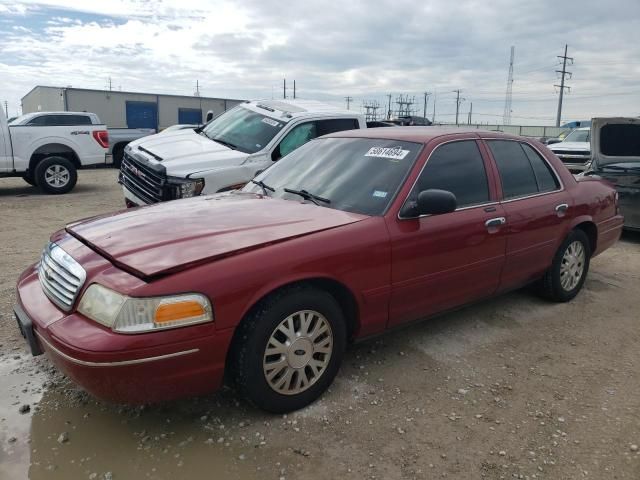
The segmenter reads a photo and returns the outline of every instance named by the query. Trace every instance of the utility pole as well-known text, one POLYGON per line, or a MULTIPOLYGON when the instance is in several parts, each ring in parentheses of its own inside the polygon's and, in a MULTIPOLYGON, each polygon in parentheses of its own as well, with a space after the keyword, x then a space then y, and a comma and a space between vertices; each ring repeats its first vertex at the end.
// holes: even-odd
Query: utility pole
POLYGON ((566 71, 567 61, 568 59, 573 65, 573 58, 567 56, 568 45, 565 45, 564 56, 558 56, 558 58, 563 60, 563 66, 562 70, 556 70, 556 73, 561 73, 561 84, 553 86, 560 88, 558 106, 556 122, 556 127, 560 127, 561 120, 563 97, 565 88, 569 90, 571 88, 565 85, 565 76, 568 75, 571 79, 571 72, 566 71))
POLYGON ((425 118, 426 120, 427 110, 428 98, 431 94, 431 92, 424 92, 424 103, 423 118, 425 118))
POLYGON ((288 98, 286 96, 286 79, 287 78, 283 79, 283 97, 284 99, 288 98))
POLYGON ((112 81, 111 77, 108 77, 109 91, 112 91, 112 81))
POLYGON ((473 108, 473 104, 471 101, 470 105, 470 109, 468 115, 468 125, 471 125, 472 121, 472 114, 473 108))
POLYGON ((6 117, 7 119, 9 118, 8 109, 8 101, 6 100, 5 99, 4 104, 6 117))
POLYGON ((346 107, 348 111, 350 108, 350 104, 353 99, 354 98, 350 96, 346 96, 345 98, 346 102, 346 107))
POLYGON ((293 98, 296 99, 296 81, 294 78, 293 85, 293 98))
POLYGON ((391 102, 392 96, 390 93, 388 96, 387 94, 388 100, 388 107, 387 116, 387 120, 390 120, 391 118, 391 102))
POLYGON ((435 123, 436 105, 436 101, 437 97, 434 91, 433 113, 432 114, 432 123, 435 123))
POLYGON ((456 117, 455 115, 456 121, 456 125, 459 125, 459 109, 461 104, 464 100, 464 98, 461 98, 460 95, 461 90, 457 88, 457 90, 452 91, 457 94, 456 101, 456 117))
POLYGON ((512 97, 513 75, 514 62, 515 46, 511 46, 511 51, 509 69, 508 76, 506 93, 505 98, 505 103, 503 117, 503 125, 511 125, 512 97))
POLYGON ((194 94, 196 97, 200 97, 199 81, 197 79, 196 82, 196 90, 194 94))

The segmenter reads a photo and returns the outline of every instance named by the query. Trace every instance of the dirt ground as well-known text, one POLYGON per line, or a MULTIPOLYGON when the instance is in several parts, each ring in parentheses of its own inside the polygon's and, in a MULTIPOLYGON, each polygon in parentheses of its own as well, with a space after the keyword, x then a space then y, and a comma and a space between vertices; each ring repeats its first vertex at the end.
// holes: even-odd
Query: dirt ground
POLYGON ((569 304, 550 304, 526 289, 350 347, 336 382, 320 401, 292 415, 275 416, 253 409, 227 389, 212 396, 141 408, 102 404, 78 389, 52 368, 45 356, 32 358, 19 334, 12 313, 16 278, 27 265, 37 260, 48 235, 72 220, 122 208, 123 201, 114 170, 81 171, 75 192, 62 196, 43 196, 19 179, 0 179, 0 479, 160 479, 199 478, 220 479, 411 479, 415 478, 640 479, 640 235, 625 234, 616 246, 594 260, 583 292, 569 304))

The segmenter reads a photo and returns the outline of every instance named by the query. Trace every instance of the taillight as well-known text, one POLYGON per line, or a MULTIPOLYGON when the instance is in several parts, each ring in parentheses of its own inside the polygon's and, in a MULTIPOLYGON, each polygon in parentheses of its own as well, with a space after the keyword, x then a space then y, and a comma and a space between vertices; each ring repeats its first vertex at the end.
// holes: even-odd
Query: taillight
POLYGON ((109 142, 108 131, 106 130, 97 130, 93 131, 93 138, 99 143, 99 145, 103 148, 108 148, 109 146, 109 142))
POLYGON ((616 190, 614 197, 615 209, 615 213, 616 215, 620 214, 619 201, 619 194, 616 190))

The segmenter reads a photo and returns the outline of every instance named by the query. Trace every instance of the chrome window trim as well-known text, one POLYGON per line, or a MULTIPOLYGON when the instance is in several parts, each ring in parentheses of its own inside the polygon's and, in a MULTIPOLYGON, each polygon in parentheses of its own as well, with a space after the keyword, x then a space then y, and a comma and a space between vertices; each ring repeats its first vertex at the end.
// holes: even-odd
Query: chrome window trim
MULTIPOLYGON (((564 191, 565 187, 561 177, 558 175, 557 171, 552 164, 549 163, 545 156, 541 153, 539 149, 532 144, 522 140, 517 139, 493 137, 481 137, 481 140, 486 142, 493 141, 509 141, 521 143, 525 143, 540 155, 540 156, 545 163, 550 168, 554 175, 560 186, 558 189, 515 197, 506 199, 504 196, 504 191, 502 187, 502 178, 501 181, 501 191, 503 198, 499 203, 510 203, 516 201, 547 195, 564 191)), ((498 170, 499 175, 500 173, 496 163, 496 167, 498 170)), ((493 152, 490 152, 493 158, 493 152)))
POLYGON ((34 330, 37 336, 51 351, 68 361, 78 365, 93 367, 112 367, 132 365, 147 363, 172 358, 200 352, 198 348, 156 356, 136 359, 112 362, 93 362, 81 360, 66 354, 55 347, 51 343, 45 339, 43 335, 34 330))
MULTIPOLYGON (((418 219, 431 216, 431 214, 425 214, 417 216, 407 217, 401 216, 401 212, 415 186, 416 186, 418 180, 422 174, 431 157, 437 149, 444 145, 455 142, 472 141, 477 144, 479 137, 473 137, 475 138, 459 139, 454 139, 443 142, 437 145, 430 153, 412 185, 409 192, 405 198, 397 214, 397 220, 407 220, 418 219)), ((486 206, 499 204, 499 201, 490 201, 485 203, 469 205, 463 207, 457 208, 452 213, 459 211, 486 206)), ((485 172, 487 176, 487 186, 490 192, 488 173, 485 165, 485 172)), ((480 149, 478 147, 478 152, 479 152, 484 164, 484 157, 480 149)), ((426 146, 423 142, 423 147, 426 146)))

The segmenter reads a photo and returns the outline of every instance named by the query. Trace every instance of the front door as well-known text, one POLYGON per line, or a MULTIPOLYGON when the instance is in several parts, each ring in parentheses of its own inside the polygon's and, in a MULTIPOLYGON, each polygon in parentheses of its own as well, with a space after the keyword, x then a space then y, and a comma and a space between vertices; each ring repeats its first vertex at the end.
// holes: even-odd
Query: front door
POLYGON ((460 140, 439 145, 430 155, 407 201, 415 199, 420 191, 431 189, 448 190, 456 195, 458 207, 456 211, 447 214, 422 216, 417 218, 394 218, 388 221, 392 245, 392 294, 390 308, 390 326, 428 316, 490 295, 496 291, 504 261, 506 242, 503 209, 497 202, 487 174, 487 160, 483 159, 476 140, 460 140))

